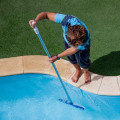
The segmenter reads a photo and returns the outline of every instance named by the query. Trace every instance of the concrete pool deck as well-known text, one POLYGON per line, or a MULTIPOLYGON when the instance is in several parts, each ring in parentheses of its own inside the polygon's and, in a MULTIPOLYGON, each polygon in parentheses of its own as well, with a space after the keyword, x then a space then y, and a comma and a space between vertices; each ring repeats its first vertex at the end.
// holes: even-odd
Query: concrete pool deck
MULTIPOLYGON (((71 78, 75 71, 75 69, 72 64, 67 61, 63 59, 61 59, 57 61, 56 60, 55 64, 62 79, 71 84, 79 88, 89 92, 101 95, 107 95, 120 96, 120 75, 118 76, 104 76, 96 74, 91 72, 91 80, 92 80, 90 84, 84 84, 84 77, 82 73, 82 75, 77 83, 73 83, 71 80, 71 78)), ((21 56, 9 58, 0 59, 0 76, 5 76, 19 74, 30 73, 34 73, 49 74, 55 76, 57 76, 53 68, 51 63, 49 63, 48 58, 47 56, 37 55, 32 55, 28 56, 21 56)))

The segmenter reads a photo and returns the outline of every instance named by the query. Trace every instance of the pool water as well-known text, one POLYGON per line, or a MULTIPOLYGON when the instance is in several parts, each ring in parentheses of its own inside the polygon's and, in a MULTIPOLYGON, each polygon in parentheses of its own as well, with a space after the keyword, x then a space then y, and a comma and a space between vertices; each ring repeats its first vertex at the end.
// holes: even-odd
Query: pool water
POLYGON ((67 99, 67 98, 59 81, 58 78, 50 75, 40 74, 21 74, 19 75, 14 75, 10 76, 0 77, 0 120, 120 120, 120 96, 102 96, 87 92, 73 86, 65 82, 64 83, 74 103, 81 105, 85 107, 85 110, 82 110, 69 105, 63 103, 58 100, 60 98, 67 99))

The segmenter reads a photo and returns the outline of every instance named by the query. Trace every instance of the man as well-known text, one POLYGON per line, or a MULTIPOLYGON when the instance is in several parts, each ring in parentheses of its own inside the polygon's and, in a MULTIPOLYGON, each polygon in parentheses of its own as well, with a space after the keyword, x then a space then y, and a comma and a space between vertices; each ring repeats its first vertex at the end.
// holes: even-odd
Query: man
POLYGON ((35 19, 36 20, 30 20, 29 23, 32 28, 34 28, 37 23, 42 20, 47 19, 54 22, 58 23, 62 25, 64 41, 65 43, 65 51, 55 56, 53 56, 49 59, 48 59, 50 63, 54 62, 59 59, 65 56, 67 56, 69 60, 74 66, 76 69, 76 71, 72 78, 72 81, 76 83, 79 79, 82 73, 81 68, 83 68, 84 73, 85 83, 87 83, 91 81, 91 77, 90 73, 88 69, 90 65, 90 58, 89 60, 90 54, 90 35, 88 30, 85 24, 80 20, 74 16, 70 15, 61 14, 57 13, 46 12, 42 12, 40 13, 39 13, 35 19))

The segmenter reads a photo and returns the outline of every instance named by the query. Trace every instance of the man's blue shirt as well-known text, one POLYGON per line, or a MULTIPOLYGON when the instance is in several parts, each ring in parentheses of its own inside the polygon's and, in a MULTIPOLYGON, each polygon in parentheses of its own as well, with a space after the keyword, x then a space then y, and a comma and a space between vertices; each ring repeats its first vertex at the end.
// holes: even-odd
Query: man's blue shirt
POLYGON ((85 28, 85 43, 84 44, 77 47, 77 49, 81 50, 85 50, 86 48, 90 48, 90 35, 88 30, 85 24, 80 20, 76 17, 72 15, 68 15, 62 14, 57 13, 55 17, 55 22, 61 24, 62 26, 63 32, 63 36, 65 41, 69 46, 69 43, 67 39, 67 31, 69 26, 78 25, 83 25, 85 28))

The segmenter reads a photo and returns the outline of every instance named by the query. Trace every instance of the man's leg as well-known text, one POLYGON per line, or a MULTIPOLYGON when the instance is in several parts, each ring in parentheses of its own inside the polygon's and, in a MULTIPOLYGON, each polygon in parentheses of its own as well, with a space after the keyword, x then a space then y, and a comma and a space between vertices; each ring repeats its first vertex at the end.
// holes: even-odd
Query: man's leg
POLYGON ((76 69, 76 71, 72 78, 72 81, 76 83, 77 83, 77 82, 80 77, 82 73, 80 66, 77 64, 73 64, 76 69))
POLYGON ((91 81, 91 75, 88 69, 90 65, 90 58, 89 60, 90 55, 90 51, 91 50, 87 49, 83 51, 78 51, 75 55, 77 62, 79 65, 80 66, 83 68, 84 73, 84 77, 85 83, 87 83, 91 81))
MULTIPOLYGON (((76 71, 72 78, 73 83, 74 82, 77 82, 79 78, 81 75, 81 69, 79 65, 77 63, 75 55, 73 54, 74 55, 67 56, 68 60, 72 63, 70 64, 73 64, 74 68, 75 66, 76 71)), ((64 48, 65 50, 69 48, 70 48, 65 41, 64 48)))
POLYGON ((85 83, 87 83, 91 82, 91 75, 88 69, 84 69, 83 68, 84 72, 85 83))
MULTIPOLYGON (((77 83, 82 73, 80 66, 77 64, 73 64, 76 69, 75 73, 72 78, 72 80, 73 82, 77 83)), ((84 73, 85 84, 86 83, 87 83, 91 82, 91 77, 90 73, 88 69, 83 69, 84 73)))

